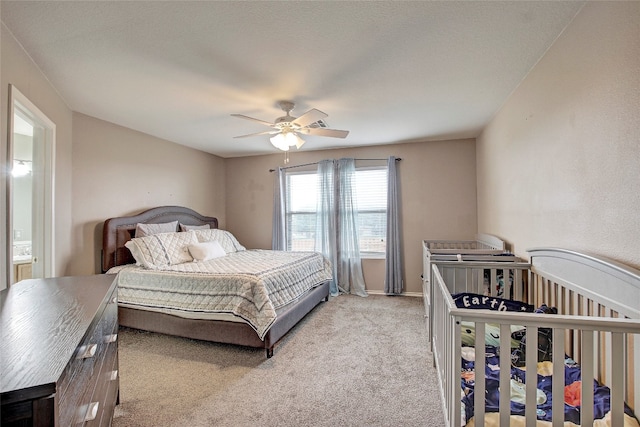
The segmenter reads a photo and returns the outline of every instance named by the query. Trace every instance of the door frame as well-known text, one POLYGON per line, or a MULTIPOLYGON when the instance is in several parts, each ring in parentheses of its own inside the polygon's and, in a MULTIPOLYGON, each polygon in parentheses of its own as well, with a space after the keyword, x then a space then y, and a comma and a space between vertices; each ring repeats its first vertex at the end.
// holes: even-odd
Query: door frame
POLYGON ((7 227, 6 231, 7 241, 6 259, 7 285, 13 283, 13 178, 11 172, 13 167, 14 119, 16 109, 33 121, 37 127, 42 128, 43 132, 34 132, 34 138, 38 134, 44 140, 34 144, 33 150, 41 150, 39 155, 42 159, 41 166, 43 170, 43 184, 40 189, 42 202, 37 211, 31 214, 42 224, 42 259, 36 261, 42 265, 41 270, 43 277, 55 277, 55 238, 54 217, 55 147, 56 125, 37 107, 12 84, 9 84, 9 109, 8 125, 6 170, 7 192, 6 202, 7 208, 7 227))

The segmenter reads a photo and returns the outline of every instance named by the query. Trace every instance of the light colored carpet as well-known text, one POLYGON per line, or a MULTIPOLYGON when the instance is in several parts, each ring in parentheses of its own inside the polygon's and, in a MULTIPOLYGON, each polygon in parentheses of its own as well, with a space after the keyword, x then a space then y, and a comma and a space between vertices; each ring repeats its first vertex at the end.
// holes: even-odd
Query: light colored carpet
POLYGON ((343 295, 321 304, 276 345, 273 358, 266 359, 264 350, 204 342, 122 328, 119 337, 121 403, 116 409, 113 426, 285 426, 442 426, 444 422, 436 375, 428 348, 423 307, 421 298, 377 296, 361 297, 343 295))

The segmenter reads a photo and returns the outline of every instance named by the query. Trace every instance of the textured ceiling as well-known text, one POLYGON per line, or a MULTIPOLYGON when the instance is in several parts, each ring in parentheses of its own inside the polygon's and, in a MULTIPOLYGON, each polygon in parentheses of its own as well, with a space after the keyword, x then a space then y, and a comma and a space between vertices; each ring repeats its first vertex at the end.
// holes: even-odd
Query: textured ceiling
POLYGON ((238 140, 232 137, 269 129, 257 123, 229 116, 235 112, 271 122, 283 113, 277 106, 278 99, 294 100, 297 106, 291 115, 298 116, 313 107, 330 114, 326 121, 331 128, 351 130, 346 140, 306 136, 305 150, 475 137, 582 7, 582 2, 548 1, 469 2, 457 1, 432 2, 226 1, 109 2, 1 1, 0 17, 72 110, 224 157, 232 157, 276 152, 265 135, 238 140))

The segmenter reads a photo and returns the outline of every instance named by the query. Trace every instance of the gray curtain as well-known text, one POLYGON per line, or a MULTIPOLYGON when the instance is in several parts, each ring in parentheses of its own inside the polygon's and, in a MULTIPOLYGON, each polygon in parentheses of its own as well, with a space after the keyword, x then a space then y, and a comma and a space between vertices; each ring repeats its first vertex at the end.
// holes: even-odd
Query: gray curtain
POLYGON ((340 291, 366 297, 367 296, 360 258, 358 232, 358 209, 354 195, 355 191, 355 160, 351 157, 338 160, 337 167, 336 194, 338 210, 337 221, 337 255, 338 269, 337 273, 338 285, 340 291))
MULTIPOLYGON (((315 251, 322 253, 332 264, 334 281, 330 285, 330 294, 335 297, 341 292, 367 297, 360 258, 357 221, 357 209, 355 197, 355 160, 351 159, 325 160, 318 163, 318 196, 316 208, 315 251)), ((280 167, 276 172, 274 191, 273 225, 272 250, 286 250, 287 246, 285 215, 286 189, 286 172, 280 167)))
POLYGON ((274 195, 272 235, 272 250, 286 250, 286 243, 285 208, 284 204, 286 200, 285 193, 284 194, 286 188, 285 183, 286 176, 284 171, 282 168, 278 168, 275 173, 274 190, 274 195))
POLYGON ((317 167, 318 185, 316 212, 315 247, 315 251, 322 253, 332 263, 333 273, 333 280, 330 286, 330 294, 336 297, 339 293, 338 286, 336 280, 338 276, 337 270, 338 264, 336 246, 336 210, 334 194, 334 164, 333 160, 324 160, 319 162, 317 167))
POLYGON ((401 230, 399 207, 399 185, 396 164, 396 158, 392 155, 388 160, 388 182, 387 205, 387 219, 385 285, 384 292, 389 295, 394 295, 401 294, 403 290, 403 282, 402 280, 403 272, 400 228, 401 230))

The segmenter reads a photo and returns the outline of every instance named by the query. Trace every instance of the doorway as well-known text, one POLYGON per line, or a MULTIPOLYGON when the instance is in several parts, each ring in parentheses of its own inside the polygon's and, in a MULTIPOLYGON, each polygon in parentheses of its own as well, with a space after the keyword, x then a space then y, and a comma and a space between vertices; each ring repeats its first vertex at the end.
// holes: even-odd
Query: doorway
POLYGON ((50 277, 55 276, 54 259, 54 201, 53 196, 55 137, 55 124, 33 104, 14 86, 9 85, 10 97, 8 159, 11 172, 8 177, 8 227, 7 231, 8 261, 8 283, 12 284, 23 279, 50 277))

